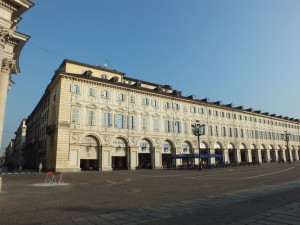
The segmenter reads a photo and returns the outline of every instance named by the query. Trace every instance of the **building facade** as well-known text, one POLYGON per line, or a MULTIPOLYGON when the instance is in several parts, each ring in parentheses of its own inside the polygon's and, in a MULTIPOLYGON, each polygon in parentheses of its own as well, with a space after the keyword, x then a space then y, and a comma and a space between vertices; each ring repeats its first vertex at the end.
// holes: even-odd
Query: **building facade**
POLYGON ((21 170, 23 166, 23 157, 24 153, 23 153, 25 145, 26 133, 26 119, 23 119, 20 124, 16 132, 14 133, 16 134, 14 142, 13 151, 13 164, 14 169, 19 169, 21 170))
MULTIPOLYGON (((44 170, 67 171, 129 169, 146 168, 159 169, 168 167, 176 161, 176 165, 188 163, 183 159, 170 159, 172 155, 199 153, 197 138, 192 133, 191 125, 196 123, 205 124, 205 135, 201 136, 200 148, 202 154, 207 153, 222 155, 222 158, 210 158, 208 163, 212 164, 227 163, 264 163, 275 162, 279 160, 299 160, 300 150, 300 120, 243 108, 242 106, 236 107, 232 104, 224 104, 220 101, 212 102, 208 99, 198 99, 194 96, 183 96, 181 91, 173 90, 171 86, 157 84, 127 77, 124 73, 97 66, 90 65, 65 59, 56 72, 46 90, 44 95, 27 120, 27 133, 26 150, 29 162, 33 167, 42 162, 44 170), (286 132, 291 133, 291 141, 285 142, 280 136, 286 132)), ((200 163, 196 157, 195 164, 200 163)))
POLYGON ((11 78, 11 74, 16 74, 20 72, 19 63, 19 57, 22 49, 25 44, 30 37, 17 31, 17 25, 20 20, 23 13, 34 5, 31 1, 25 0, 1 0, 0 3, 0 69, 1 67, 0 76, 0 148, 1 148, 3 129, 4 121, 4 117, 6 105, 7 93, 13 82, 11 78))

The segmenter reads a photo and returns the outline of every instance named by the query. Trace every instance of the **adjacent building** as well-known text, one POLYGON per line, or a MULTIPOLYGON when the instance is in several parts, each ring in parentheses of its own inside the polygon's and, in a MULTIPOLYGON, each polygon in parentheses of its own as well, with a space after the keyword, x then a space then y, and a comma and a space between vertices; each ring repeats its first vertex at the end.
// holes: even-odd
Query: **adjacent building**
MULTIPOLYGON (((198 123, 205 125, 205 135, 201 136, 200 150, 202 154, 206 153, 222 155, 222 158, 211 158, 208 163, 214 164, 223 163, 268 163, 280 160, 299 160, 300 148, 300 123, 298 119, 275 115, 250 108, 246 109, 241 106, 236 107, 232 104, 224 104, 220 101, 212 102, 208 99, 197 99, 194 95, 188 96, 183 96, 181 91, 172 89, 171 85, 162 85, 125 76, 125 73, 103 67, 95 66, 69 60, 64 60, 55 73, 43 96, 27 120, 27 133, 25 154, 26 164, 36 167, 42 162, 44 170, 67 171, 128 169, 147 168, 158 169, 169 167, 173 161, 178 165, 187 163, 184 158, 171 160, 171 156, 198 153, 199 149, 197 139, 192 132, 191 125, 198 123), (289 142, 283 141, 282 136, 286 132, 292 135, 289 142)), ((195 164, 200 163, 196 157, 195 164)))
POLYGON ((23 167, 23 157, 24 153, 23 153, 25 145, 26 135, 26 119, 23 119, 20 124, 16 132, 15 133, 16 135, 14 140, 13 153, 13 161, 14 169, 22 169, 23 167))
POLYGON ((26 11, 34 5, 31 1, 27 0, 0 0, 0 69, 1 67, 0 76, 0 148, 1 146, 2 138, 4 121, 4 117, 6 105, 7 93, 10 87, 13 83, 11 76, 12 74, 16 74, 20 72, 19 63, 19 59, 21 51, 23 47, 29 38, 30 37, 17 31, 17 25, 21 18, 20 16, 26 11))

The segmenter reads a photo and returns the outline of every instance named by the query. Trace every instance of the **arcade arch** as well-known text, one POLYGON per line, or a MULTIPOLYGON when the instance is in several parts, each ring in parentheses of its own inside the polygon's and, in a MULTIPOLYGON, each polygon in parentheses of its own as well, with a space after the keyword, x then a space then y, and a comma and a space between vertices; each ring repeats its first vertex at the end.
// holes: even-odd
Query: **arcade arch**
POLYGON ((112 158, 112 168, 115 169, 126 169, 128 168, 127 164, 128 158, 128 145, 127 141, 123 138, 122 137, 118 137, 113 141, 112 146, 111 156, 112 158))
POLYGON ((80 166, 81 170, 99 170, 99 149, 100 149, 98 140, 95 136, 91 135, 87 135, 81 140, 80 147, 80 166))
POLYGON ((153 168, 153 148, 152 144, 149 139, 144 138, 146 139, 141 139, 139 142, 138 160, 138 164, 139 168, 142 168, 149 169, 153 168))
POLYGON ((236 163, 237 159, 236 161, 236 152, 234 146, 234 144, 230 143, 229 143, 227 147, 228 147, 228 162, 231 164, 236 163))
POLYGON ((276 154, 275 147, 272 145, 270 145, 270 156, 271 160, 270 158, 271 162, 276 162, 276 154))
MULTIPOLYGON (((172 160, 171 158, 172 154, 176 155, 176 152, 171 150, 175 149, 174 148, 174 147, 171 141, 167 140, 166 140, 162 142, 162 164, 163 168, 168 168, 172 167, 172 160)), ((174 165, 176 164, 175 162, 174 165)))
POLYGON ((223 156, 222 158, 218 157, 214 158, 216 166, 217 164, 221 164, 223 163, 224 153, 224 151, 221 144, 217 142, 217 143, 214 144, 214 153, 217 155, 221 155, 223 156))
POLYGON ((243 163, 247 162, 247 159, 246 148, 245 144, 241 143, 240 146, 240 151, 241 159, 241 163, 243 163))

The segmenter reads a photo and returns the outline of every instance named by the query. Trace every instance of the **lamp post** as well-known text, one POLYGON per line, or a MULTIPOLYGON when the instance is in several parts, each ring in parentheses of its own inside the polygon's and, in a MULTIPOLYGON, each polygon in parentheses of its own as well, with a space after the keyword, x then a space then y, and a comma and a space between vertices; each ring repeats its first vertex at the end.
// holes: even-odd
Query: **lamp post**
POLYGON ((200 155, 201 151, 200 144, 200 136, 205 134, 205 126, 203 123, 202 125, 198 122, 200 121, 196 121, 196 124, 191 125, 193 134, 198 137, 198 141, 199 153, 199 170, 203 169, 201 167, 201 159, 200 155))
POLYGON ((289 142, 291 139, 291 135, 289 132, 288 134, 286 130, 284 134, 281 134, 282 140, 285 141, 286 141, 287 148, 288 154, 288 162, 291 163, 291 160, 289 148, 289 142))

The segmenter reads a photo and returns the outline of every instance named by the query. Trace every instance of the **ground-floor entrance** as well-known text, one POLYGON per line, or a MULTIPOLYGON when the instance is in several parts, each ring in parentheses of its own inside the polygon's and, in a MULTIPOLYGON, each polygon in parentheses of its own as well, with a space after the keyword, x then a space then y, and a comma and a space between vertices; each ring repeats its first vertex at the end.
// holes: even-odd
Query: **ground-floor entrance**
POLYGON ((80 167, 82 171, 93 170, 98 170, 99 166, 98 168, 98 160, 96 159, 80 159, 80 167))
POLYGON ((139 160, 139 168, 150 169, 151 169, 151 153, 140 153, 138 154, 139 160))
POLYGON ((119 169, 127 169, 127 157, 125 156, 112 156, 112 167, 114 170, 119 169))
POLYGON ((172 166, 172 157, 171 159, 172 154, 162 154, 162 164, 163 168, 171 168, 172 166))

